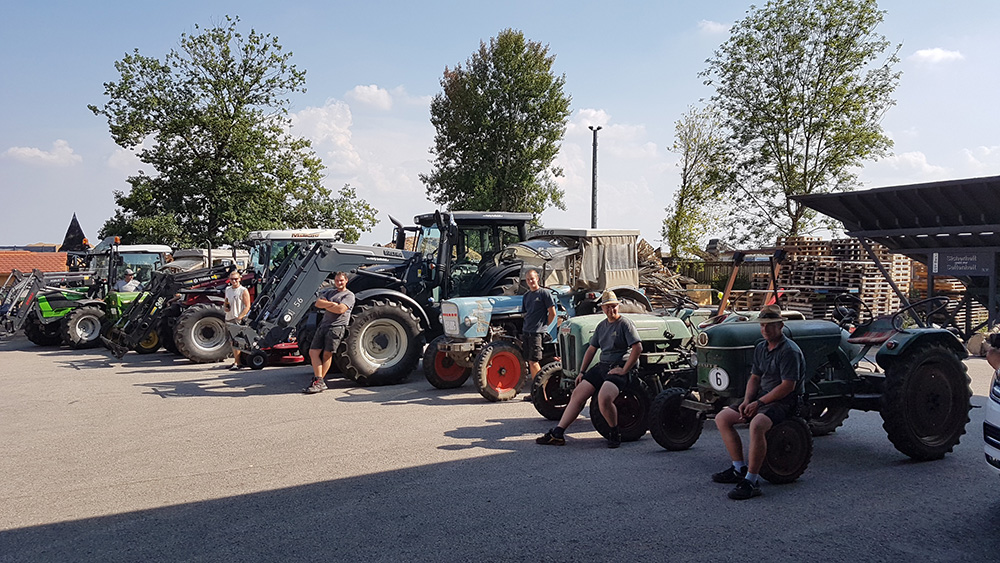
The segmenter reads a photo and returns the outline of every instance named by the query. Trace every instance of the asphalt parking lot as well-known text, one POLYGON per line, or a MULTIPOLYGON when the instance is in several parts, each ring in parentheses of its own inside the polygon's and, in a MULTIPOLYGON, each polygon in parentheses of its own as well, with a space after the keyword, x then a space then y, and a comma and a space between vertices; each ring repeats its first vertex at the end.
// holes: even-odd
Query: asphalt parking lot
MULTIPOLYGON (((885 437, 878 413, 854 412, 838 432, 815 440, 813 460, 801 480, 786 486, 764 485, 764 496, 739 503, 726 498, 727 486, 712 484, 708 476, 728 463, 714 425, 709 422, 697 445, 685 452, 666 452, 648 436, 610 451, 585 417, 570 428, 566 447, 538 447, 532 440, 551 426, 528 402, 486 403, 470 383, 458 390, 436 391, 417 372, 403 385, 362 389, 332 378, 329 391, 311 397, 300 394, 311 373, 304 366, 228 372, 224 364, 196 365, 165 353, 114 360, 105 350, 42 349, 16 337, 0 340, 0 561, 719 561, 990 561, 1000 557, 1000 479, 983 463, 982 408, 974 408, 962 443, 942 461, 915 463, 896 451, 885 437)), ((984 405, 990 370, 983 359, 966 360, 973 380, 974 406, 984 405)))

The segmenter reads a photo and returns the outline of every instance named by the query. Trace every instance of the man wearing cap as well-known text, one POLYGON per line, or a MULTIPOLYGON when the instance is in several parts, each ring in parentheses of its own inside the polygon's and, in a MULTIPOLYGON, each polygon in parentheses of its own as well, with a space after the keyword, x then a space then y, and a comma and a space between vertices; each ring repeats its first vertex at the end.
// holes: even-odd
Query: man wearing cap
POLYGON ((620 447, 621 439, 616 408, 613 402, 625 386, 627 373, 637 364, 641 350, 641 342, 637 329, 629 319, 622 317, 619 311, 619 301, 613 291, 607 290, 602 295, 601 306, 606 318, 597 325, 581 364, 585 366, 589 365, 599 348, 601 352, 599 363, 577 376, 574 390, 558 425, 536 440, 539 445, 565 445, 564 432, 579 415, 588 398, 599 388, 598 401, 600 412, 611 427, 608 443, 609 448, 620 447), (622 361, 627 352, 628 358, 622 361))
POLYGON ((120 292, 132 292, 139 291, 141 287, 141 284, 138 280, 134 279, 134 271, 131 269, 125 269, 124 274, 124 279, 117 281, 114 286, 114 290, 120 292))
POLYGON ((798 401, 805 372, 805 360, 800 348, 783 334, 783 319, 778 305, 766 305, 760 311, 758 319, 763 340, 755 347, 751 369, 742 404, 725 408, 714 419, 733 465, 712 475, 712 481, 737 485, 728 495, 733 500, 745 500, 760 495, 759 472, 766 455, 766 434, 772 426, 781 422, 793 413, 798 401), (749 421, 750 435, 749 464, 744 463, 742 442, 733 425, 749 421))

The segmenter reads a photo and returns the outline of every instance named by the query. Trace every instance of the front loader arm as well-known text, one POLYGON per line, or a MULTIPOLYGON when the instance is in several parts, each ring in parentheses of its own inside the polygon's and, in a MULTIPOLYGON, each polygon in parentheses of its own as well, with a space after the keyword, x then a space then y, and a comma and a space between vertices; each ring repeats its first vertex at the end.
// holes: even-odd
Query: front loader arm
POLYGON ((350 272, 373 265, 405 262, 413 257, 413 253, 390 248, 342 244, 320 241, 289 256, 265 287, 259 291, 244 324, 229 323, 229 330, 237 348, 243 351, 252 351, 271 347, 287 340, 299 320, 309 311, 322 284, 332 274, 339 271, 350 272))
POLYGON ((102 338, 117 358, 121 359, 127 351, 148 337, 153 330, 158 326, 163 314, 173 297, 184 290, 205 285, 220 285, 236 267, 232 265, 221 265, 215 267, 199 269, 185 272, 169 273, 154 271, 150 280, 145 287, 115 324, 110 327, 102 338))

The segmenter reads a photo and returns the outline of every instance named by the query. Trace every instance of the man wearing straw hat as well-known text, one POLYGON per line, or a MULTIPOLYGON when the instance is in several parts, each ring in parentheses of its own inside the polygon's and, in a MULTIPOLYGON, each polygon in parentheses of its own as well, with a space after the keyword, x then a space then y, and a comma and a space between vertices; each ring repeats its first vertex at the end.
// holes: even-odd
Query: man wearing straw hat
POLYGON ((606 316, 597 326, 580 366, 588 366, 600 348, 601 354, 599 363, 577 376, 574 390, 558 425, 536 440, 539 445, 565 445, 564 431, 579 415, 586 401, 599 388, 598 403, 600 412, 611 427, 607 445, 610 449, 620 447, 621 437, 614 400, 625 386, 627 374, 637 364, 641 351, 641 341, 634 323, 619 314, 619 301, 613 291, 607 289, 601 296, 601 307, 606 316), (622 359, 628 353, 627 361, 622 359))
POLYGON ((800 348, 783 334, 783 321, 780 308, 774 304, 762 307, 757 320, 764 340, 756 346, 742 404, 725 408, 715 417, 715 422, 732 462, 732 467, 712 475, 712 481, 737 485, 728 495, 733 500, 744 500, 761 495, 759 473, 766 455, 766 433, 772 426, 781 422, 793 413, 801 391, 805 362, 800 348), (749 422, 750 437, 749 464, 744 462, 742 443, 734 424, 749 422))

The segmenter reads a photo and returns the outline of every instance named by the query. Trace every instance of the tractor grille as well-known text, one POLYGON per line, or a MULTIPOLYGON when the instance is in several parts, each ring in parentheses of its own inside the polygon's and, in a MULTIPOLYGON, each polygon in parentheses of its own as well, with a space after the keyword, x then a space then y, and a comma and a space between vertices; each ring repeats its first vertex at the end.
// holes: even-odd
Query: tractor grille
POLYGON ((578 369, 580 358, 575 357, 578 352, 576 345, 576 338, 573 334, 560 332, 559 337, 559 342, 560 350, 562 354, 561 358, 563 369, 570 373, 578 373, 578 369))

